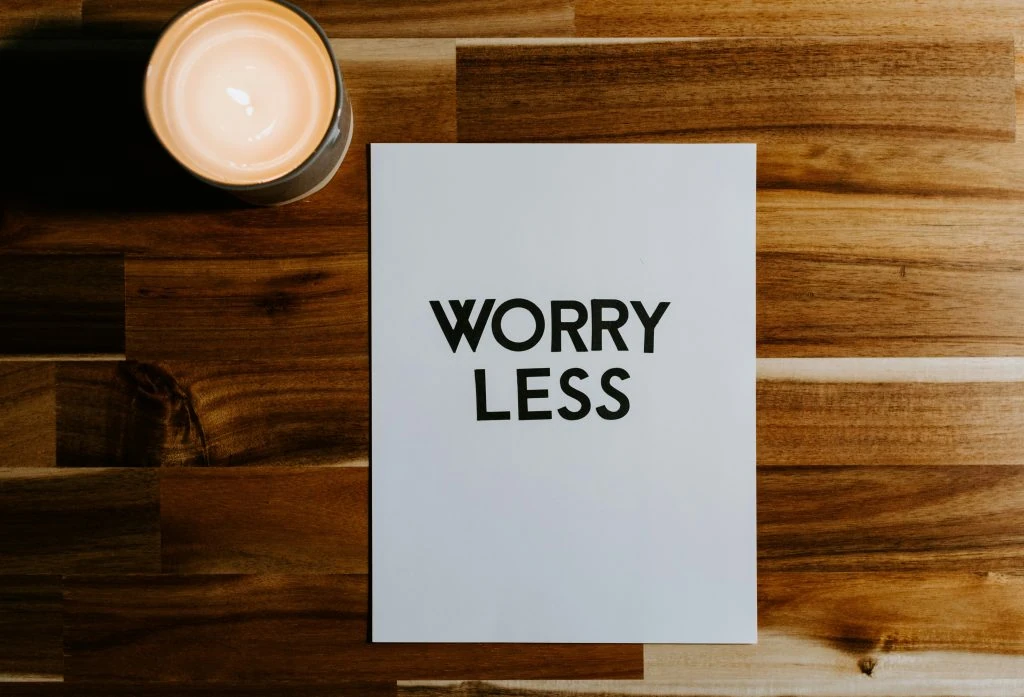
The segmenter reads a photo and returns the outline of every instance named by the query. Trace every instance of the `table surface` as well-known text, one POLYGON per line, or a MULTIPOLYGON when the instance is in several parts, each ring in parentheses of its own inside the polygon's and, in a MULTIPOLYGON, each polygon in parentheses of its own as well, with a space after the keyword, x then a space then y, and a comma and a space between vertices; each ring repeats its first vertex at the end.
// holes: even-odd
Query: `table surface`
POLYGON ((1024 3, 1002 0, 737 1, 667 0, 312 0, 307 4, 335 41, 357 118, 353 146, 338 176, 320 194, 287 208, 245 209, 190 180, 158 149, 141 113, 140 79, 153 34, 183 3, 179 0, 4 0, 0 13, 0 482, 0 681, 3 695, 599 695, 1007 695, 1024 693, 1024 187, 1024 151, 1015 141, 1015 37, 1024 32, 1024 3), (757 141, 758 145, 758 531, 760 642, 757 646, 513 645, 368 645, 367 143, 375 141, 757 141))

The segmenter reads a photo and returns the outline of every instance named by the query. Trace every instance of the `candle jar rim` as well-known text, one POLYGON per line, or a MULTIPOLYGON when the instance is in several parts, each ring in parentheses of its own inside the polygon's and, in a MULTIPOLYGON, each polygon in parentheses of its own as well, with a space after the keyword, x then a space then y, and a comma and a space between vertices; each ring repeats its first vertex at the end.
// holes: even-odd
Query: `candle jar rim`
POLYGON ((182 161, 169 146, 154 123, 147 94, 151 76, 149 68, 155 55, 171 29, 182 19, 208 5, 220 3, 225 0, 198 0, 175 14, 162 28, 147 62, 147 70, 143 85, 143 106, 150 128, 166 151, 193 176, 205 183, 225 191, 245 193, 285 185, 301 176, 306 169, 331 145, 332 130, 341 118, 347 97, 342 74, 328 36, 321 26, 308 12, 288 0, 251 0, 280 6, 292 12, 310 26, 320 40, 331 63, 335 89, 335 96, 328 125, 312 152, 301 162, 288 172, 263 182, 239 183, 226 182, 208 177, 182 161))

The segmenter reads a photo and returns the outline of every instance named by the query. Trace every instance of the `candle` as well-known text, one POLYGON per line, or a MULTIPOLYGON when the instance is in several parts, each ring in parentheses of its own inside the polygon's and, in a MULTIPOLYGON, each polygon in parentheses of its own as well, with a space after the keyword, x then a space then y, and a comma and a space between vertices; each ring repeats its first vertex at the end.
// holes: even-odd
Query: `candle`
POLYGON ((351 112, 338 66, 324 32, 309 16, 291 4, 277 0, 207 0, 182 13, 168 25, 155 47, 145 77, 145 105, 154 132, 172 156, 196 176, 255 204, 283 203, 310 195, 328 182, 340 164, 353 134, 351 112))

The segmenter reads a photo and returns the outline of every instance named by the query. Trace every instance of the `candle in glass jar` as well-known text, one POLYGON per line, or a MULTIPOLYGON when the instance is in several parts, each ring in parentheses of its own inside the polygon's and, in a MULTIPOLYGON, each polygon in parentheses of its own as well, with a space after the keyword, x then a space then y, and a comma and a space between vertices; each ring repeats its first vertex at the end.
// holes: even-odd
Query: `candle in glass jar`
POLYGON ((335 59, 323 32, 309 17, 290 4, 276 0, 208 0, 184 12, 167 27, 156 46, 147 71, 145 97, 150 122, 160 141, 179 162, 199 177, 259 203, 279 203, 307 195, 330 179, 340 162, 352 134, 351 114, 335 59))

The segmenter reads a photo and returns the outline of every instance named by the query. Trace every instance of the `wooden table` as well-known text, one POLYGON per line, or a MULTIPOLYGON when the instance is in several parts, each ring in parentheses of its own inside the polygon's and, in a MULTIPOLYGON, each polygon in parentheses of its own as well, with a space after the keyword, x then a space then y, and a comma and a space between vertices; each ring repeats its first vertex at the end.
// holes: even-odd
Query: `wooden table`
POLYGON ((2 695, 423 695, 1007 695, 1024 693, 1024 360, 1024 282, 1024 149, 1015 143, 1015 33, 1024 35, 1024 4, 1007 0, 861 0, 857 2, 652 0, 309 0, 308 7, 333 37, 357 116, 354 144, 336 180, 313 198, 285 208, 244 209, 189 180, 157 147, 141 115, 140 76, 154 34, 182 0, 4 0, 0 19, 0 466, 0 678, 29 682, 0 686, 2 695), (372 141, 756 141, 758 145, 758 475, 760 642, 757 646, 368 645, 368 516, 367 197, 366 144, 372 141))

